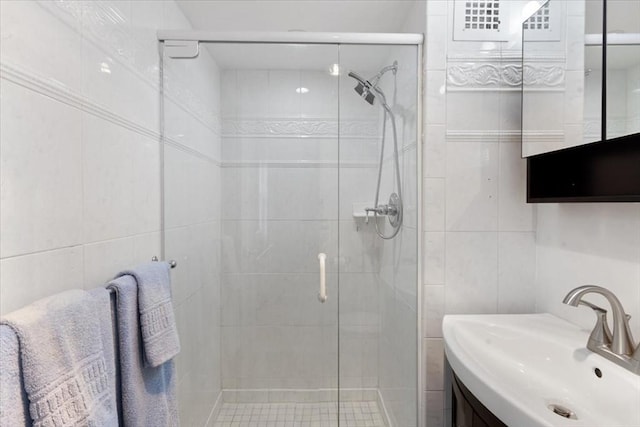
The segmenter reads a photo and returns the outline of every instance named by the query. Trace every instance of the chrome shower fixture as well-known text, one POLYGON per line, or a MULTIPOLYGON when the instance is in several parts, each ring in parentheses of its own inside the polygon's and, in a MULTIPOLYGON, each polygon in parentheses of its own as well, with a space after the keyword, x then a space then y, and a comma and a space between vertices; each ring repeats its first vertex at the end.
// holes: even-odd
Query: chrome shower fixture
MULTIPOLYGON (((355 90, 365 101, 372 105, 377 97, 383 108, 384 113, 383 117, 377 185, 374 203, 374 207, 365 209, 366 213, 366 223, 368 221, 370 211, 376 220, 375 222, 376 232, 381 239, 392 239, 398 234, 403 222, 403 212, 402 183, 400 174, 398 141, 395 116, 387 102, 384 93, 377 85, 384 74, 390 71, 396 76, 398 65, 396 60, 391 65, 383 67, 376 75, 367 80, 351 70, 347 75, 358 82, 355 90), (379 204, 384 153, 387 117, 392 125, 394 163, 396 192, 392 192, 388 204, 379 204), (377 220, 378 216, 386 216, 394 230, 389 234, 385 234, 381 231, 377 220)), ((394 94, 396 83, 394 79, 394 94)))
POLYGON ((355 79, 358 83, 354 89, 363 99, 371 105, 373 105, 376 96, 381 97, 384 104, 386 104, 386 100, 384 94, 378 86, 380 78, 386 73, 390 71, 395 75, 397 73, 398 65, 397 61, 394 61, 394 63, 384 67, 374 76, 367 80, 363 78, 355 72, 349 71, 348 76, 355 79))
POLYGON ((366 101, 373 106, 375 95, 371 92, 372 86, 370 82, 364 79, 355 73, 351 71, 347 74, 351 77, 357 80, 358 82, 354 90, 366 101))

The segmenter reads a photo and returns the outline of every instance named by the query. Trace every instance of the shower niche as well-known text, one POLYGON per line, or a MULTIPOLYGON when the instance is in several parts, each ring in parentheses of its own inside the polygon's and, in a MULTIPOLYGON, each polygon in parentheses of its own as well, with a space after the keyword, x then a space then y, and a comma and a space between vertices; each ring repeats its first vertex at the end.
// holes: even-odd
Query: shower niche
MULTIPOLYGON (((177 368, 199 373, 179 390, 184 399, 198 389, 200 411, 219 421, 240 407, 260 424, 272 412, 295 424, 306 413, 331 426, 360 415, 374 425, 417 426, 417 377, 418 331, 417 276, 418 82, 420 36, 412 35, 388 41, 384 35, 327 37, 320 34, 287 34, 254 35, 257 42, 212 36, 206 40, 169 32, 159 35, 164 43, 198 42, 197 56, 185 58, 163 50, 164 254, 180 261, 182 277, 176 276, 179 298, 189 300, 200 287, 208 303, 206 322, 186 311, 176 316, 185 329, 204 322, 201 340, 209 351, 204 357, 196 348, 177 368), (369 223, 353 220, 354 207, 373 209, 369 223), (199 111, 198 122, 186 122, 184 107, 199 111), (392 194, 401 195, 401 201, 387 202, 392 194), (326 285, 319 300, 321 274, 326 285)), ((181 416, 194 418, 185 408, 181 416)))

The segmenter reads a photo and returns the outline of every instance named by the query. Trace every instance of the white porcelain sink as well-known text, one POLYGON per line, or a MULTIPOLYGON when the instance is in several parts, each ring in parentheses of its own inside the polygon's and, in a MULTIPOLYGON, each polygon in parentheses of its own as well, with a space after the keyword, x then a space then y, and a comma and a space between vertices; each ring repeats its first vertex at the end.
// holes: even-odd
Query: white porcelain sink
POLYGON ((549 314, 526 315, 446 315, 443 322, 445 350, 449 363, 460 380, 481 402, 506 424, 511 427, 567 426, 582 427, 640 427, 640 377, 587 350, 586 343, 590 332, 549 314), (552 412, 549 405, 560 405, 573 411, 577 419, 568 419, 552 412), (601 378, 596 375, 596 368, 601 372, 601 378))

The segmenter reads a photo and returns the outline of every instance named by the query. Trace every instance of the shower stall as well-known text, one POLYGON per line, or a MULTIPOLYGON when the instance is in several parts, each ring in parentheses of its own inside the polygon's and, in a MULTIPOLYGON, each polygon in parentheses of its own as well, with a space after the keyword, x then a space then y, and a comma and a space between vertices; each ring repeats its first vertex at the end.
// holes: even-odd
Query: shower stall
POLYGON ((237 422, 243 425, 419 426, 419 268, 420 106, 421 34, 331 34, 296 32, 259 34, 160 32, 163 201, 163 257, 180 262, 173 279, 176 314, 181 336, 190 336, 177 360, 180 413, 182 425, 214 425, 237 422))

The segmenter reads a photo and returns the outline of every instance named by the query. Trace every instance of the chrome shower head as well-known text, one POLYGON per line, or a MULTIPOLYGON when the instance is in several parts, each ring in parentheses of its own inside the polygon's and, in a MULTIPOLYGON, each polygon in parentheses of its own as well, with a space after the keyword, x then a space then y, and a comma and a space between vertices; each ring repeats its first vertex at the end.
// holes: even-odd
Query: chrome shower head
POLYGON ((358 81, 358 83, 354 89, 365 101, 372 105, 373 105, 376 96, 372 92, 372 86, 370 82, 364 79, 354 72, 350 71, 348 75, 358 81))
POLYGON ((393 64, 384 67, 373 77, 368 80, 366 80, 351 70, 347 76, 354 78, 358 83, 355 90, 362 98, 370 104, 373 105, 375 98, 380 97, 379 101, 382 102, 383 106, 386 106, 386 102, 384 94, 378 86, 381 77, 386 73, 390 71, 395 75, 397 73, 398 65, 397 61, 394 61, 393 64))

